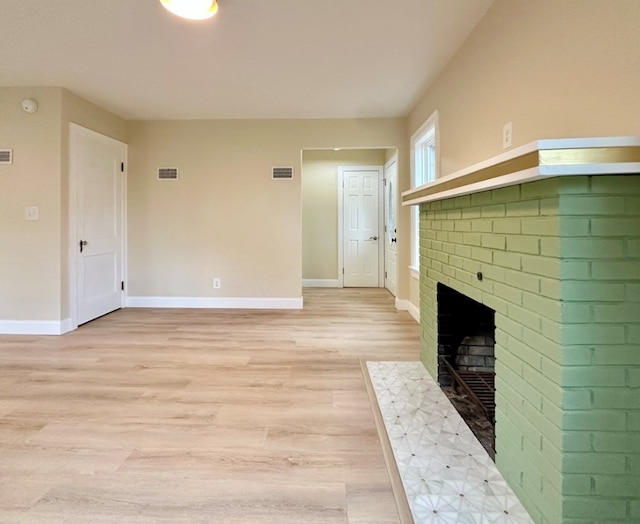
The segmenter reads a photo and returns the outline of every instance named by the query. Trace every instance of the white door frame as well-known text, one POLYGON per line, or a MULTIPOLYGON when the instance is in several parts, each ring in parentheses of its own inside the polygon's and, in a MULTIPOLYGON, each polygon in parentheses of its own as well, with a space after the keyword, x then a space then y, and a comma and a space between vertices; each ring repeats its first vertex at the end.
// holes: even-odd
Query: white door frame
MULTIPOLYGON (((398 294, 398 273, 397 269, 398 265, 398 250, 397 237, 398 215, 398 154, 397 151, 385 165, 384 168, 385 190, 386 188, 386 175, 391 165, 395 164, 396 171, 394 192, 393 196, 395 207, 396 251, 396 259, 394 280, 396 284, 396 298, 398 294)), ((384 257, 384 271, 386 271, 387 260, 386 259, 386 251, 387 231, 384 230, 387 220, 387 214, 385 213, 383 220, 384 242, 383 241, 384 257)), ((383 200, 386 200, 386 199, 386 191, 383 196, 383 200)), ((383 207, 386 212, 386 201, 385 202, 383 207)), ((386 287, 386 281, 383 286, 386 287)))
POLYGON ((384 167, 379 165, 373 166, 349 165, 349 166, 338 166, 338 274, 338 287, 343 289, 344 285, 344 199, 344 171, 360 169, 363 170, 377 170, 378 172, 378 245, 378 268, 379 272, 378 281, 378 287, 384 287, 384 241, 379 241, 385 237, 379 232, 384 231, 384 202, 383 173, 384 167))
POLYGON ((122 259, 121 273, 125 288, 122 295, 121 307, 125 307, 127 291, 127 221, 127 176, 128 144, 112 138, 74 123, 69 123, 69 145, 68 154, 69 176, 68 211, 68 295, 71 324, 71 330, 78 328, 78 316, 77 293, 78 263, 77 263, 79 239, 77 225, 78 193, 78 184, 77 180, 79 175, 75 155, 78 147, 77 138, 83 135, 110 145, 115 145, 119 147, 124 147, 124 170, 121 177, 122 189, 122 214, 121 218, 122 230, 121 235, 122 243, 121 247, 122 259))

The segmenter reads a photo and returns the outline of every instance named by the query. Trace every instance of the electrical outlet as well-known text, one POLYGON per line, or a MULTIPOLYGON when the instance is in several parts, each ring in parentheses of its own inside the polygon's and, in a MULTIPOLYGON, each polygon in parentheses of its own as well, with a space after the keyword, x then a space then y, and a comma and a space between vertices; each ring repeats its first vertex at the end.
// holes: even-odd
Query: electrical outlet
POLYGON ((40 217, 39 216, 39 207, 35 206, 30 206, 25 208, 25 220, 30 221, 38 221, 40 217))
POLYGON ((504 149, 508 148, 512 146, 512 122, 507 122, 509 123, 504 124, 503 129, 503 137, 502 135, 503 149, 504 149))
POLYGON ((213 281, 213 288, 216 289, 220 289, 221 287, 221 279, 219 278, 214 278, 213 281))

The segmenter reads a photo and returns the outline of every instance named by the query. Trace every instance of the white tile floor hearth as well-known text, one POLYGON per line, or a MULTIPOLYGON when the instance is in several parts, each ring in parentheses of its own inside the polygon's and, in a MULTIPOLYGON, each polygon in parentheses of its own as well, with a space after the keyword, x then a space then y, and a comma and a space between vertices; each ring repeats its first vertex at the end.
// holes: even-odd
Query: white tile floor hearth
POLYGON ((413 517, 416 524, 439 523, 479 524, 490 523, 529 524, 533 522, 486 452, 435 381, 431 377, 420 362, 367 362, 367 367, 413 517))

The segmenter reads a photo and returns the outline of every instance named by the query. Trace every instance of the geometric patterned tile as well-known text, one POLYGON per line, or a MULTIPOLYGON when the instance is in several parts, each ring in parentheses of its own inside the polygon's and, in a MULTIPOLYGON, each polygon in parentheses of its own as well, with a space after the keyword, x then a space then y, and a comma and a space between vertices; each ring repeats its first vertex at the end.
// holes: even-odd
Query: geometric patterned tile
POLYGON ((502 476, 487 453, 445 395, 420 362, 367 362, 367 367, 415 524, 533 524, 532 520, 502 476))

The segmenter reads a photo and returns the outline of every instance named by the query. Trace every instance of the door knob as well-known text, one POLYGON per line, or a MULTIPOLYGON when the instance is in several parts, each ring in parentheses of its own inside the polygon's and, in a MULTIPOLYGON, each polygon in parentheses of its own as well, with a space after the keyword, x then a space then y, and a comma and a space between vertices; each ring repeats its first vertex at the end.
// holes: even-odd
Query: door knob
POLYGON ((79 243, 80 247, 80 253, 84 252, 83 251, 83 248, 89 243, 85 240, 81 240, 79 243))
POLYGON ((391 238, 391 242, 394 243, 396 243, 397 242, 397 238, 391 238))
POLYGON ((374 237, 370 237, 369 240, 371 240, 375 241, 379 238, 376 236, 372 236, 374 237))

